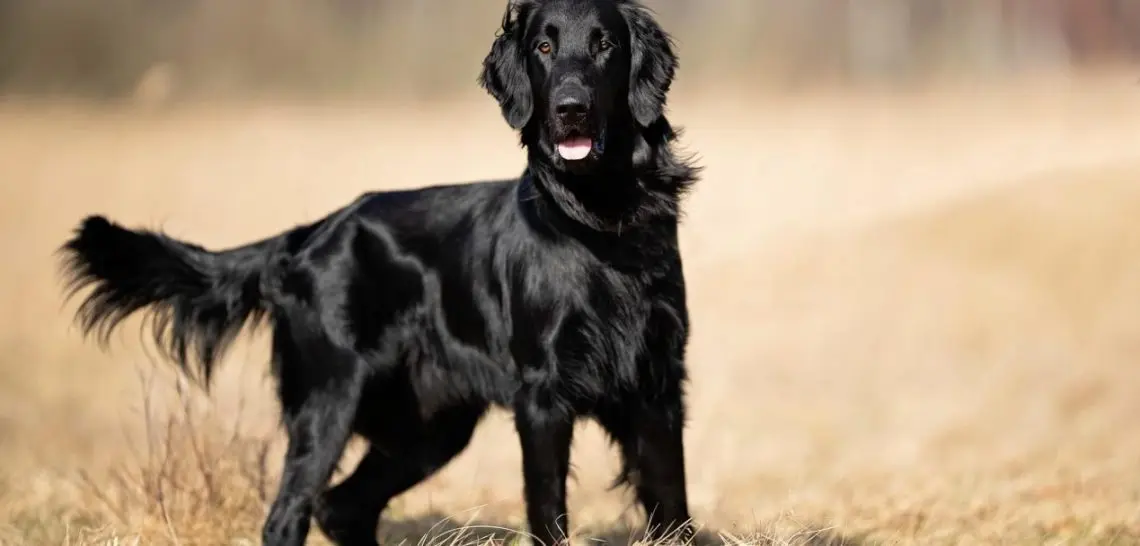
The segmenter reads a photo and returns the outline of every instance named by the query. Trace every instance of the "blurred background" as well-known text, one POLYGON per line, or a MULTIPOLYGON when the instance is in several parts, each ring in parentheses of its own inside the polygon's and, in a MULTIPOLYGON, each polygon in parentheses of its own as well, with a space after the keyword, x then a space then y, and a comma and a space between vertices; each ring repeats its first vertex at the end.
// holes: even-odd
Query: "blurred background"
MULTIPOLYGON (((484 53, 489 29, 503 1, 328 0, 317 2, 294 0, 39 0, 5 0, 0 5, 0 84, 6 92, 33 95, 51 94, 109 98, 128 96, 158 78, 170 78, 171 93, 194 96, 249 92, 330 94, 403 92, 432 97, 470 91, 473 71, 484 53)), ((1122 60, 1140 53, 1140 4, 1132 0, 773 0, 658 0, 650 2, 663 20, 684 43, 687 83, 704 86, 746 82, 783 86, 879 82, 912 82, 940 75, 1000 75, 1035 70, 1061 70, 1122 60)))
MULTIPOLYGON (((715 544, 1140 544, 1140 184, 1140 0, 646 0, 676 41, 682 64, 670 98, 670 120, 686 129, 680 143, 706 171, 685 205, 682 240, 693 324, 688 453, 692 510, 715 544)), ((525 159, 496 105, 474 83, 506 5, 502 0, 0 0, 0 386, 0 544, 255 544, 284 448, 268 373, 265 331, 252 332, 231 352, 210 394, 181 381, 155 354, 137 320, 127 323, 106 351, 82 339, 70 321, 76 301, 65 302, 54 253, 84 215, 98 213, 215 248, 237 245, 322 216, 364 191, 518 175, 525 159)), ((496 413, 479 430, 470 448, 441 473, 392 504, 380 531, 386 541, 469 543, 523 526, 519 453, 508 415, 496 413)), ((605 488, 617 469, 615 455, 594 425, 583 424, 574 448, 571 511, 579 536, 624 545, 642 522, 626 493, 605 488)))

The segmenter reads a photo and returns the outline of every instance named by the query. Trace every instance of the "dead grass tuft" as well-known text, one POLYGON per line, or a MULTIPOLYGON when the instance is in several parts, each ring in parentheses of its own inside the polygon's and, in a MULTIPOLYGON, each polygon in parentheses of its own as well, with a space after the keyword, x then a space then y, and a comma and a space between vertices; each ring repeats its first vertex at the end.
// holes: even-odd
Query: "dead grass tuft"
POLYGON ((139 372, 143 395, 141 408, 142 438, 136 438, 128 431, 123 431, 126 456, 96 476, 86 469, 79 472, 81 491, 86 497, 85 505, 98 505, 107 517, 128 529, 140 529, 143 536, 163 536, 175 545, 185 543, 184 537, 219 537, 222 542, 228 537, 255 535, 257 527, 250 524, 262 518, 272 482, 268 459, 272 438, 253 435, 243 429, 242 403, 229 422, 213 410, 205 394, 192 388, 180 375, 170 379, 173 408, 160 407, 157 394, 163 391, 157 383, 159 372, 153 369, 139 372))
POLYGON ((142 396, 136 422, 125 422, 118 442, 121 447, 120 455, 104 466, 95 468, 81 467, 70 473, 57 474, 49 487, 60 488, 45 505, 34 504, 15 510, 8 528, 26 544, 105 544, 116 543, 161 544, 228 544, 240 537, 258 537, 260 523, 275 480, 268 458, 275 435, 251 431, 244 419, 241 403, 233 415, 223 416, 204 394, 181 377, 153 368, 139 368, 138 375, 142 396))

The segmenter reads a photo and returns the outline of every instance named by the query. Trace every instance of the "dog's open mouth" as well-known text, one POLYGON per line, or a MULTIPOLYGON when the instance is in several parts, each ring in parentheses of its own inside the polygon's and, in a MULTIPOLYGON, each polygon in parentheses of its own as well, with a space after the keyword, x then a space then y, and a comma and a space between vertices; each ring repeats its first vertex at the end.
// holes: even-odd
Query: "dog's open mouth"
POLYGON ((557 143, 557 151, 560 157, 569 161, 576 161, 584 159, 589 155, 594 146, 594 140, 587 136, 577 133, 572 133, 557 143))

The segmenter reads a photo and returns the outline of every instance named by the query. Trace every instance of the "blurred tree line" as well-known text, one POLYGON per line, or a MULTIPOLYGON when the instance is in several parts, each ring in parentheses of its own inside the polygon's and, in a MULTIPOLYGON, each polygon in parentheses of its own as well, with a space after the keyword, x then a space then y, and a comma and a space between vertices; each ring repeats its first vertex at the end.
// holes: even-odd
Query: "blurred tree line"
MULTIPOLYGON (((181 94, 398 92, 425 95, 473 91, 478 66, 495 32, 506 0, 0 0, 0 93, 33 95, 58 94, 111 98, 137 93, 141 85, 162 85, 181 94)), ((733 82, 809 85, 818 83, 903 82, 946 74, 1008 74, 1030 69, 1065 69, 1140 58, 1140 0, 646 0, 679 43, 686 81, 702 85, 733 82)))

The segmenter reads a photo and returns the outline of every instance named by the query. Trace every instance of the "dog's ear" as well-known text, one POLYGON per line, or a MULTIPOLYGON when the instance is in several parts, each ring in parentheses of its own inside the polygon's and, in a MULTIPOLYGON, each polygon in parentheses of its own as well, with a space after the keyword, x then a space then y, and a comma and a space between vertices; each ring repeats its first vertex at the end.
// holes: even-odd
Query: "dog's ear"
POLYGON ((501 29, 483 63, 482 71, 478 79, 480 85, 498 101, 505 119, 512 128, 517 130, 525 126, 531 117, 534 109, 533 98, 526 65, 525 51, 521 46, 522 37, 525 30, 525 21, 531 8, 528 3, 518 3, 512 2, 507 8, 502 20, 501 29))
POLYGON ((648 126, 663 114, 668 93, 678 64, 671 39, 654 19, 647 8, 631 2, 622 6, 629 27, 631 44, 631 69, 629 87, 629 106, 634 117, 641 126, 648 126))

